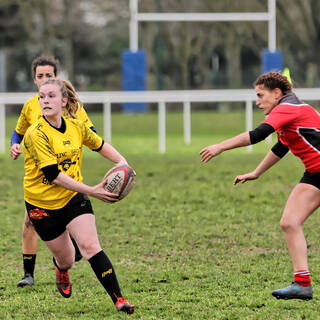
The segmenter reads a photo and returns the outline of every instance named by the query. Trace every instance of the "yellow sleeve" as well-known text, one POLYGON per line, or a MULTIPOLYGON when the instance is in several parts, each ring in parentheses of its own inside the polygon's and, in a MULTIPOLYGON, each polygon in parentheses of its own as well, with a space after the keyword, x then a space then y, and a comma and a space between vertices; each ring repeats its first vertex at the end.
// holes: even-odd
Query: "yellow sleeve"
POLYGON ((83 144, 85 145, 92 150, 94 150, 98 149, 102 146, 103 140, 103 139, 94 132, 88 127, 86 123, 81 123, 81 130, 83 138, 83 144))
POLYGON ((24 138, 24 146, 27 151, 29 156, 33 161, 35 165, 40 169, 50 165, 57 164, 57 159, 54 150, 50 144, 49 139, 43 131, 37 130, 31 130, 33 131, 28 130, 24 138))
POLYGON ((27 117, 28 110, 29 106, 29 101, 28 101, 24 104, 17 122, 16 127, 16 132, 21 135, 24 135, 31 124, 28 122, 27 117))
POLYGON ((94 127, 93 123, 92 123, 87 114, 84 108, 81 106, 79 109, 79 110, 76 115, 77 115, 79 119, 83 121, 89 128, 94 127))

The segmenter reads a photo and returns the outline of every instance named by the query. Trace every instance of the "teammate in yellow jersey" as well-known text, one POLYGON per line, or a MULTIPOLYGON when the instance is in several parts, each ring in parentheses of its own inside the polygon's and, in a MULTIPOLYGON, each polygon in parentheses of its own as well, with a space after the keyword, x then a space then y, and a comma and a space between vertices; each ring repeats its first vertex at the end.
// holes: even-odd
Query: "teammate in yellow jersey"
POLYGON ((75 109, 69 103, 67 89, 63 82, 58 79, 49 79, 41 85, 39 91, 39 99, 43 116, 27 130, 23 142, 25 161, 24 191, 26 208, 30 219, 39 236, 45 243, 53 255, 53 259, 56 271, 56 281, 57 289, 63 297, 69 298, 72 292, 72 288, 69 271, 73 264, 75 256, 74 248, 70 236, 76 241, 84 258, 88 260, 96 276, 113 301, 117 310, 131 315, 134 311, 134 306, 123 298, 114 269, 109 259, 100 246, 96 229, 94 213, 88 195, 109 203, 119 202, 119 195, 107 192, 104 188, 105 179, 100 183, 92 187, 82 183, 81 168, 81 162, 82 146, 85 145, 94 151, 99 152, 101 156, 111 161, 116 165, 127 165, 126 159, 115 149, 110 145, 106 143, 82 121, 75 118, 75 109), (62 116, 64 108, 68 117, 62 116))
MULTIPOLYGON (((23 257, 24 275, 22 279, 18 282, 17 286, 21 287, 34 284, 34 272, 37 249, 38 237, 28 217, 26 212, 22 232, 22 249, 23 257)), ((14 160, 18 158, 21 153, 20 143, 27 129, 41 117, 42 113, 39 102, 39 95, 37 94, 28 100, 24 105, 16 125, 16 128, 12 135, 11 144, 11 156, 14 160)), ((31 67, 34 82, 38 88, 46 80, 56 77, 59 67, 59 62, 52 57, 41 56, 33 60, 31 67)), ((70 83, 66 82, 69 97, 71 102, 78 105, 77 113, 77 117, 82 120, 94 131, 95 131, 94 127, 77 97, 74 89, 70 83)), ((76 260, 81 260, 81 255, 74 242, 76 250, 76 260)))

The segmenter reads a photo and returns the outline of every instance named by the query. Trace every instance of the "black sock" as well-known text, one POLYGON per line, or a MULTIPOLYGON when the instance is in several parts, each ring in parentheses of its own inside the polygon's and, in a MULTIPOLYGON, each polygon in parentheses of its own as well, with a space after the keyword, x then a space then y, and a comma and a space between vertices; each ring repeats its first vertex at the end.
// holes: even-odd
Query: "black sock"
POLYGON ((33 278, 34 274, 35 264, 36 258, 36 254, 23 254, 23 263, 25 276, 26 274, 30 274, 33 278))
POLYGON ((115 272, 111 263, 109 259, 103 250, 102 250, 88 260, 90 264, 98 279, 105 289, 110 296, 114 303, 116 303, 118 297, 122 297, 122 296, 115 272))
POLYGON ((75 249, 75 261, 77 262, 82 259, 82 255, 76 242, 72 237, 71 239, 75 249))
POLYGON ((57 265, 55 257, 53 255, 52 259, 55 266, 55 268, 56 266, 58 270, 63 273, 67 272, 69 269, 65 269, 65 270, 62 269, 57 265))

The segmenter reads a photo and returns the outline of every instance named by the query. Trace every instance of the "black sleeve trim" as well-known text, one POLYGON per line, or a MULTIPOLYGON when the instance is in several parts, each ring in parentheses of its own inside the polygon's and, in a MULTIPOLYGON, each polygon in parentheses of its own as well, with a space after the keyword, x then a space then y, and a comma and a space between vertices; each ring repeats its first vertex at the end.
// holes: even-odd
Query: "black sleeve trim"
POLYGON ((58 169, 58 165, 56 164, 52 165, 50 165, 42 168, 41 170, 42 170, 44 174, 46 179, 50 182, 51 182, 56 179, 60 172, 62 172, 58 169))
POLYGON ((91 126, 90 128, 93 132, 97 133, 97 132, 94 126, 91 126))
POLYGON ((265 123, 262 123, 255 129, 249 132, 251 144, 254 144, 259 142, 263 140, 276 130, 270 125, 265 123))
POLYGON ((100 147, 96 149, 92 149, 92 151, 94 151, 99 152, 102 148, 104 144, 104 140, 102 140, 102 143, 100 147))
POLYGON ((279 141, 272 147, 271 151, 274 153, 274 154, 280 158, 282 158, 289 150, 290 149, 279 141))

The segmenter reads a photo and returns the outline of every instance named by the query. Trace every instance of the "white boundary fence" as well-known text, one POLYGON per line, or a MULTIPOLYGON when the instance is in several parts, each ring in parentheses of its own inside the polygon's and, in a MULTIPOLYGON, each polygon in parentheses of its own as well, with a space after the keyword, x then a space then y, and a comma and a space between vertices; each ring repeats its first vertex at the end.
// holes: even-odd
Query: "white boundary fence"
MULTIPOLYGON (((137 102, 154 103, 158 103, 158 129, 159 153, 166 153, 166 103, 182 103, 183 107, 184 135, 184 142, 189 145, 191 141, 191 104, 198 102, 245 102, 246 117, 246 130, 252 130, 252 122, 253 124, 252 114, 254 103, 256 98, 254 89, 222 89, 220 90, 206 90, 150 91, 137 91, 125 92, 121 91, 105 92, 79 92, 79 98, 84 104, 97 103, 103 104, 104 130, 104 138, 107 142, 111 142, 111 114, 112 104, 117 103, 132 103, 137 102)), ((0 93, 0 153, 5 152, 5 109, 7 105, 14 104, 22 104, 36 93, 33 92, 17 93, 0 93)), ((294 91, 300 99, 308 101, 320 100, 320 88, 314 88, 312 89, 295 89, 294 91)))

